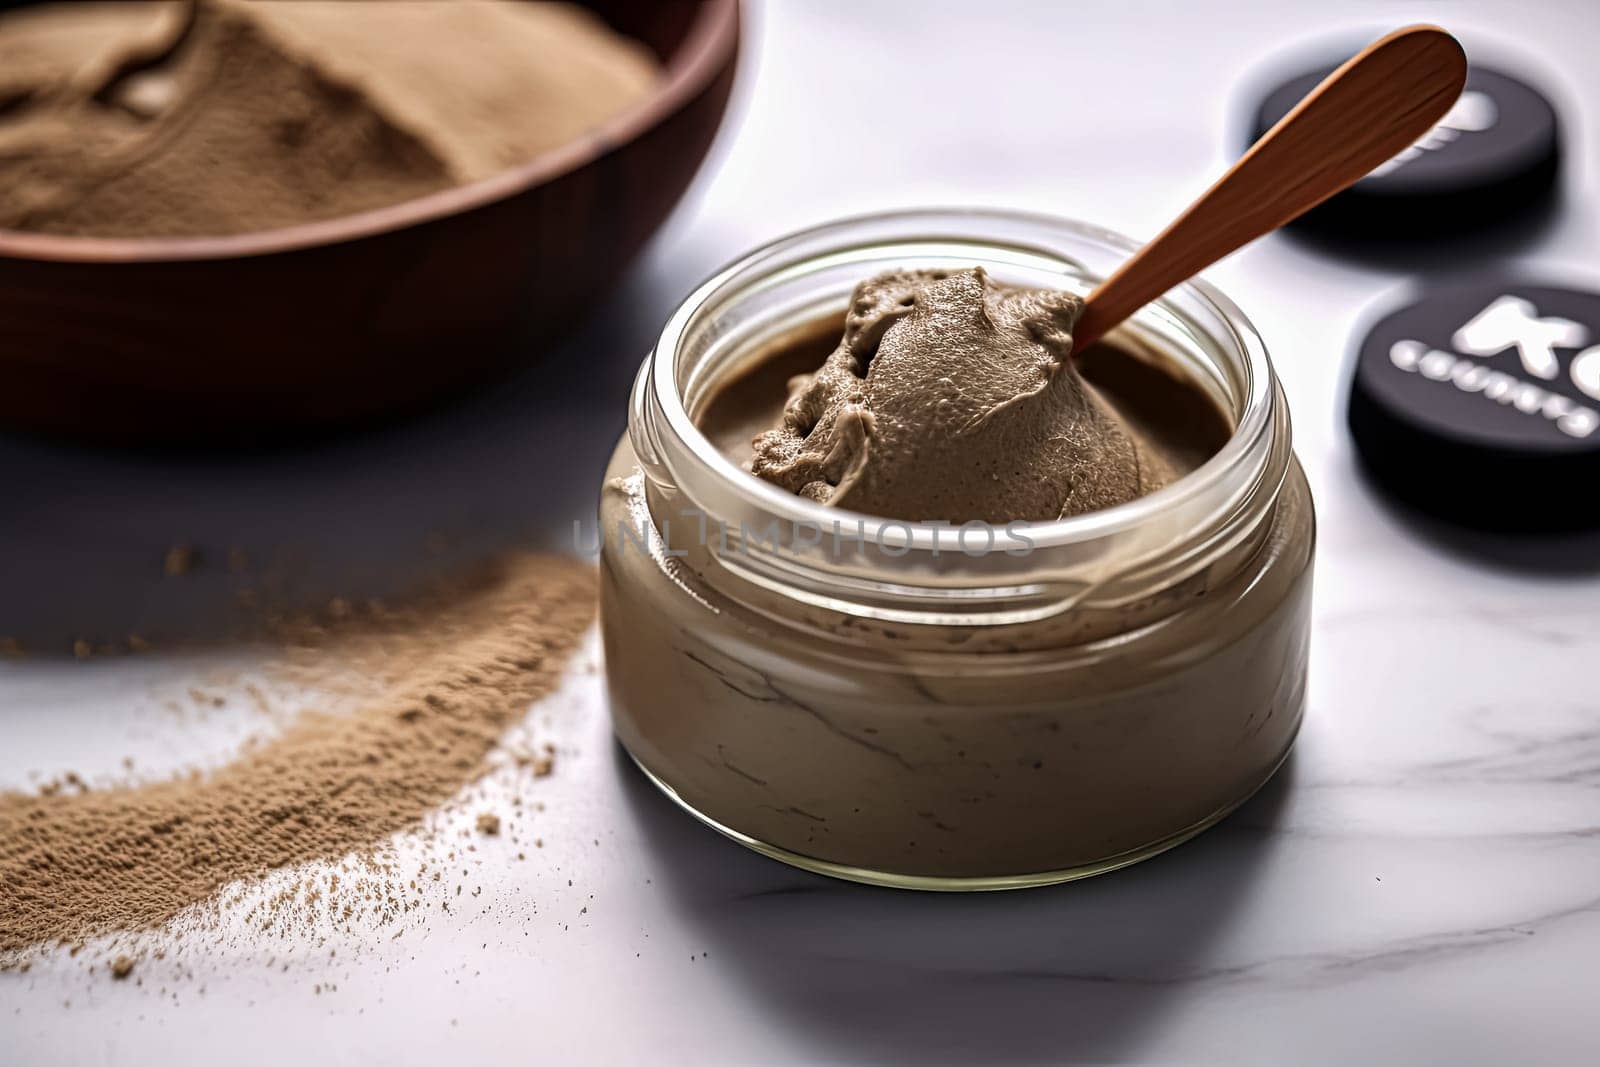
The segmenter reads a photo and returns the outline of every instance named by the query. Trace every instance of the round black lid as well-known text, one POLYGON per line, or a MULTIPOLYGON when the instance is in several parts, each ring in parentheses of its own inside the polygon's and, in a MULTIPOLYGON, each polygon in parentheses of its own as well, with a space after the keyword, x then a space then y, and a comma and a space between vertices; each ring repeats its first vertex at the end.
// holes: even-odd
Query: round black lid
MULTIPOLYGON (((1523 81, 1497 70, 1472 64, 1461 96, 1448 114, 1423 138, 1352 186, 1291 224, 1343 234, 1354 232, 1393 237, 1464 232, 1534 212, 1550 203, 1559 169, 1560 140, 1558 119, 1550 101, 1523 81)), ((1251 134, 1252 141, 1277 122, 1337 65, 1331 63, 1296 75, 1270 89, 1257 108, 1251 134)))
POLYGON ((1380 318, 1359 344, 1347 417, 1364 468, 1379 486, 1422 511, 1466 526, 1497 531, 1568 531, 1600 527, 1600 293, 1487 276, 1421 291, 1412 301, 1380 318))

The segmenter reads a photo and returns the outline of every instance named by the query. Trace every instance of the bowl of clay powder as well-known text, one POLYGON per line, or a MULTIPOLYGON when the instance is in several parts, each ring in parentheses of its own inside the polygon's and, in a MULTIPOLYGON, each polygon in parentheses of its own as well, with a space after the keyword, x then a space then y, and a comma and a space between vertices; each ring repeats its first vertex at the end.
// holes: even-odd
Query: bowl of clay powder
POLYGON ((738 0, 561 3, 400 0, 265 2, 261 0, 174 0, 146 3, 0 3, 0 427, 107 441, 241 444, 325 432, 415 408, 483 376, 533 362, 607 292, 670 212, 703 160, 726 108, 740 40, 738 0))

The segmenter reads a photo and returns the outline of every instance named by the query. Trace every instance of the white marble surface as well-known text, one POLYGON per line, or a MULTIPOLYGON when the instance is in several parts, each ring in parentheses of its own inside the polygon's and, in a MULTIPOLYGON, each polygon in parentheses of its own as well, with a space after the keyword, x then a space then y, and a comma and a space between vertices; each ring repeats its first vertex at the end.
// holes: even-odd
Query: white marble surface
MULTIPOLYGON (((1025 205, 1148 235, 1233 154, 1245 84, 1316 33, 1434 20, 1538 76, 1560 104, 1570 144, 1561 212, 1542 230, 1389 260, 1339 258, 1282 237, 1260 243, 1209 273, 1254 318, 1278 360, 1321 518, 1309 720, 1291 764, 1260 797, 1218 829, 1156 861, 1088 883, 1016 894, 949 898, 858 888, 791 871, 720 840, 655 797, 610 745, 593 651, 535 718, 561 748, 557 775, 534 784, 502 772, 476 788, 491 802, 521 788, 548 805, 536 823, 547 847, 522 864, 487 846, 471 862, 476 907, 427 912, 404 937, 337 935, 325 944, 247 934, 238 916, 221 915, 225 937, 171 934, 169 958, 141 963, 142 984, 112 982, 63 952, 0 978, 0 1061, 7 1064, 1018 1061, 1294 1063, 1588 1063, 1600 1061, 1600 580, 1597 544, 1529 545, 1520 564, 1395 516, 1355 474, 1338 404, 1349 335, 1409 275, 1510 261, 1553 278, 1600 281, 1600 8, 1573 3, 1258 4, 981 5, 982 20, 952 4, 774 4, 753 10, 740 102, 713 166, 627 287, 587 333, 533 372, 407 425, 275 456, 120 456, 0 440, 0 630, 57 649, 84 632, 174 635, 222 624, 233 581, 220 567, 163 583, 158 562, 170 542, 241 546, 285 564, 307 599, 334 587, 382 590, 422 562, 425 533, 443 529, 468 554, 586 515, 632 369, 665 311, 696 278, 754 242, 827 217, 878 207, 932 202, 1025 205)), ((219 761, 255 726, 241 707, 175 717, 161 702, 230 654, 75 662, 61 655, 0 663, 0 787, 27 787, 30 773, 115 776, 129 754, 143 773, 219 761)), ((459 813, 395 843, 402 857, 465 817, 459 813)))

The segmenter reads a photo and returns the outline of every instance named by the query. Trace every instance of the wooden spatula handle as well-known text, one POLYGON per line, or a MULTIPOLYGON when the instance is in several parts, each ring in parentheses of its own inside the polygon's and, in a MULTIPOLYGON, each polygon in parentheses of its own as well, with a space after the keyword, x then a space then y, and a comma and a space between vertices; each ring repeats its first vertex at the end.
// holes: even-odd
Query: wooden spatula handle
POLYGON ((1289 221, 1357 181, 1424 135, 1452 107, 1464 84, 1468 65, 1457 39, 1438 27, 1419 25, 1398 30, 1373 43, 1327 77, 1177 219, 1092 292, 1073 332, 1075 351, 1092 343, 1141 307, 1243 245, 1289 221))

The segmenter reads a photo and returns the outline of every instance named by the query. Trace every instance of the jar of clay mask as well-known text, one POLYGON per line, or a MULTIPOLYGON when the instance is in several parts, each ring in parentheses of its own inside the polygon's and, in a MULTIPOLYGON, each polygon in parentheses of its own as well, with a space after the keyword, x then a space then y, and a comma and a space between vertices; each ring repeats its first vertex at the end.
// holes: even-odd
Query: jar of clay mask
POLYGON ((861 881, 927 889, 1008 888, 1070 880, 1130 864, 1181 842, 1221 819, 1266 782, 1285 758, 1301 721, 1305 696, 1314 518, 1306 480, 1292 453, 1288 410, 1261 339, 1234 304, 1204 283, 1183 284, 1109 337, 1104 380, 1138 397, 1155 372, 1212 408, 1223 427, 1212 454, 1170 485, 1124 504, 1056 521, 998 525, 912 523, 851 513, 788 492, 748 472, 748 439, 772 413, 751 402, 747 426, 729 396, 769 394, 782 406, 781 358, 838 331, 855 284, 889 269, 959 270, 980 265, 999 283, 1085 292, 1136 248, 1129 240, 1089 225, 1009 212, 921 211, 863 217, 812 229, 759 249, 700 286, 669 319, 632 392, 628 429, 610 464, 601 499, 602 629, 615 732, 647 776, 690 814, 747 846, 803 868, 861 881))

